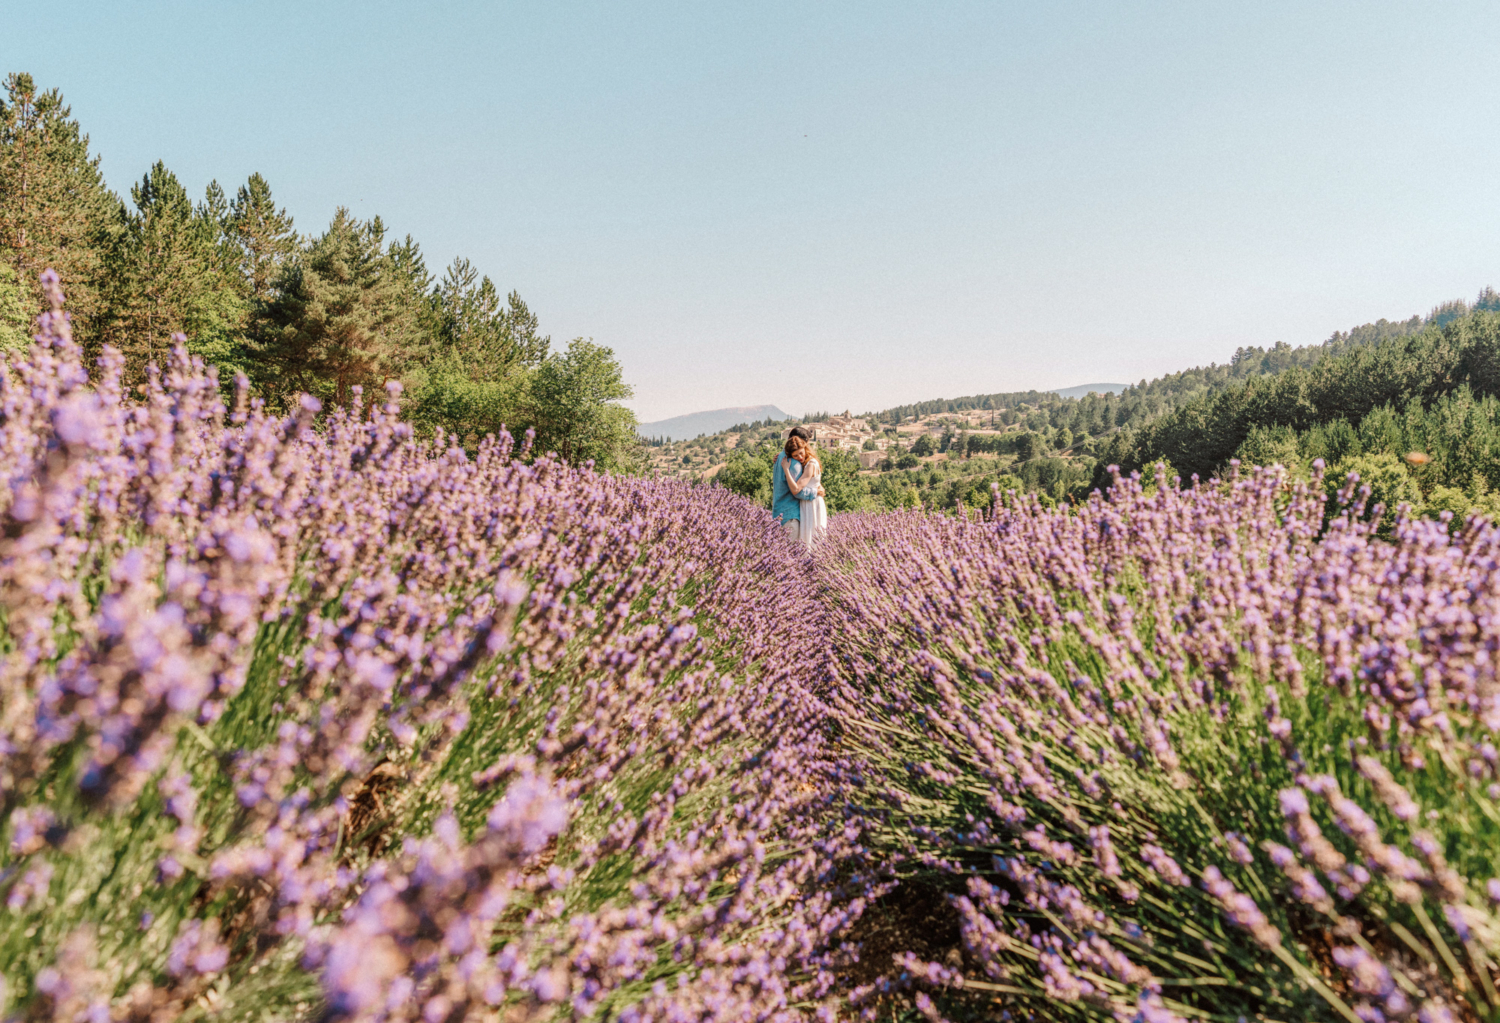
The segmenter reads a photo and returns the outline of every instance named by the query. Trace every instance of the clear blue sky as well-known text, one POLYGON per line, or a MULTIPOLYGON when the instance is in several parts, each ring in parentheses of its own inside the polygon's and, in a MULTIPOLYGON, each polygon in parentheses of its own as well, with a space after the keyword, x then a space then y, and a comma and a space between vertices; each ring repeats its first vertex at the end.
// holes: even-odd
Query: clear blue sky
POLYGON ((320 230, 340 203, 419 239, 434 270, 461 254, 530 303, 555 343, 582 334, 615 348, 645 420, 727 405, 774 403, 789 411, 864 409, 959 394, 1137 379, 1229 356, 1238 344, 1309 343, 1362 321, 1407 315, 1500 281, 1500 62, 1495 57, 1493 5, 1476 3, 1066 3, 337 3, 8 3, 0 23, 0 70, 27 70, 65 93, 119 192, 162 158, 196 194, 214 177, 230 190, 259 170, 305 232, 320 230))

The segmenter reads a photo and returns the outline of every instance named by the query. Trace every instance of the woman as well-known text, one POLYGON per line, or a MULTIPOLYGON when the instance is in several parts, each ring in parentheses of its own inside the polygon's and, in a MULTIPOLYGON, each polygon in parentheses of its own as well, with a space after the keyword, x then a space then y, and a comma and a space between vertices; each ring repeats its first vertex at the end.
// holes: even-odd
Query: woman
POLYGON ((782 467, 791 493, 795 494, 812 488, 816 493, 812 499, 800 501, 800 525, 799 540, 810 551, 827 526, 827 512, 821 484, 821 464, 809 442, 799 437, 794 436, 789 439, 788 450, 791 457, 783 462, 782 467), (794 475, 793 465, 800 463, 800 475, 794 475))

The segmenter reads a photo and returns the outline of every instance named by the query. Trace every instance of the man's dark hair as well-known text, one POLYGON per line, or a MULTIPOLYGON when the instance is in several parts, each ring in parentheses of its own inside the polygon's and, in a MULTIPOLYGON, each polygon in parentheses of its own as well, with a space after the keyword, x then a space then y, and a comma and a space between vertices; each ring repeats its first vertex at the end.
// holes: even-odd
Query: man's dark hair
POLYGON ((785 454, 789 457, 792 455, 793 447, 791 442, 793 438, 800 438, 805 441, 810 441, 811 437, 809 433, 800 426, 794 426, 790 431, 784 449, 785 454))

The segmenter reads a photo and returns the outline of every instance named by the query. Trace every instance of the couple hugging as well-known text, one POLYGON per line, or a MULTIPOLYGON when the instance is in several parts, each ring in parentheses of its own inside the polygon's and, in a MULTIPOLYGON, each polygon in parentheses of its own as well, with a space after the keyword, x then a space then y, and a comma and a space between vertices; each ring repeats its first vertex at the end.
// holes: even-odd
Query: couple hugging
POLYGON ((820 480, 822 467, 813 450, 808 433, 802 427, 793 427, 783 452, 777 456, 773 469, 773 513, 782 523, 788 538, 810 550, 827 525, 827 512, 820 480))

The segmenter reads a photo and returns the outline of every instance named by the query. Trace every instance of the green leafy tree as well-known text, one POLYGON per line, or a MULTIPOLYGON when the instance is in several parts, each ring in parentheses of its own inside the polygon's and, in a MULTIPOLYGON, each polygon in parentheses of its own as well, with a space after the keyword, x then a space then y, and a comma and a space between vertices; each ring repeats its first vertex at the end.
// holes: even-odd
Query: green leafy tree
POLYGON ((1460 529, 1471 516, 1479 515, 1492 522, 1500 520, 1500 495, 1489 490, 1484 480, 1481 476, 1475 480, 1473 485, 1467 490, 1438 485, 1424 500, 1423 514, 1431 518, 1438 518, 1443 511, 1450 511, 1454 514, 1449 529, 1460 529))
POLYGON ((1470 514, 1476 512, 1484 513, 1484 509, 1476 507, 1476 503, 1470 496, 1460 489, 1439 485, 1426 498, 1424 512, 1428 517, 1437 518, 1445 511, 1451 513, 1450 529, 1462 526, 1470 514))
POLYGON ((75 323, 75 337, 87 341, 101 307, 100 285, 105 272, 103 258, 119 201, 105 186, 97 158, 89 154, 89 142, 57 90, 38 91, 30 74, 16 73, 5 78, 5 98, 0 101, 0 258, 13 269, 27 321, 41 308, 39 273, 50 267, 59 273, 75 323))
POLYGON ((887 510, 894 510, 920 507, 921 501, 916 488, 907 483, 903 482, 883 488, 879 495, 880 505, 887 510))
POLYGON ((611 349, 581 338, 573 340, 564 353, 551 355, 541 363, 534 376, 529 399, 529 423, 536 431, 535 447, 538 452, 555 452, 570 463, 578 464, 591 459, 600 470, 617 471, 630 467, 636 447, 634 414, 619 403, 633 394, 611 349))
POLYGON ((384 228, 378 217, 364 223, 340 207, 326 232, 302 256, 286 265, 274 285, 275 298, 259 310, 258 333, 263 354, 262 383, 276 395, 302 391, 340 403, 347 402, 356 384, 369 390, 401 376, 417 344, 418 321, 411 297, 411 277, 383 247, 384 228))
MULTIPOLYGON (((491 279, 481 276, 467 259, 455 259, 431 292, 422 355, 409 371, 407 410, 413 421, 426 429, 443 428, 468 445, 507 426, 514 432, 533 420, 530 403, 531 386, 550 346, 550 338, 540 333, 538 318, 515 291, 503 302, 491 279)), ((398 261, 416 265, 404 249, 397 253, 398 261)))
MULTIPOLYGON (((955 480, 950 486, 950 495, 949 506, 958 511, 978 510, 984 512, 990 511, 993 504, 993 493, 990 482, 983 479, 977 480, 955 480)), ((1012 479, 1015 487, 1021 486, 1020 481, 1010 477, 1001 477, 1012 479)))
POLYGON ((1162 459, 1141 469, 1141 483, 1146 494, 1155 494, 1160 486, 1173 487, 1188 487, 1191 481, 1182 479, 1179 471, 1168 460, 1162 459))
POLYGON ((929 434, 923 433, 917 438, 912 447, 911 453, 919 457, 926 457, 935 454, 935 447, 929 434))
POLYGON ((1352 458, 1340 463, 1325 476, 1324 485, 1328 495, 1328 515, 1337 514, 1341 509, 1337 499, 1338 493, 1348 487, 1348 478, 1351 473, 1358 473, 1358 480, 1351 495, 1351 504, 1357 502, 1359 490, 1369 486, 1370 495, 1363 512, 1363 518, 1372 519, 1378 505, 1384 509, 1379 533, 1388 537, 1393 530, 1397 512, 1401 504, 1409 505, 1415 514, 1423 510, 1422 494, 1401 458, 1387 452, 1378 452, 1352 458))
POLYGON ((1294 474, 1300 474, 1303 465, 1300 453, 1298 434, 1288 426, 1277 426, 1269 427, 1257 426, 1252 428, 1249 434, 1236 452, 1236 456, 1244 467, 1281 465, 1294 474))
POLYGON ((755 448, 736 448, 715 478, 717 484, 762 506, 770 507, 772 496, 772 471, 777 448, 771 444, 765 444, 755 448))
POLYGON ((868 490, 859 476, 860 465, 854 453, 842 450, 828 450, 818 455, 823 467, 821 479, 826 503, 830 513, 852 511, 862 506, 868 490))
POLYGON ((408 241, 390 251, 396 266, 409 282, 408 292, 425 295, 425 307, 414 306, 424 336, 416 356, 408 362, 406 413, 420 429, 443 429, 467 446, 506 427, 517 438, 528 428, 535 430, 534 453, 554 452, 574 464, 592 460, 598 469, 615 472, 642 472, 649 461, 644 443, 635 435, 633 415, 619 403, 632 395, 611 350, 578 338, 563 353, 549 355, 550 338, 540 332, 538 318, 515 291, 503 299, 494 284, 465 259, 456 259, 430 289, 414 242, 408 241))
POLYGON ((1016 458, 1020 462, 1025 462, 1037 457, 1040 452, 1040 445, 1038 437, 1033 433, 1028 431, 1021 434, 1016 438, 1015 445, 1016 458))
POLYGON ((407 374, 404 413, 413 424, 426 433, 442 429, 461 445, 472 448, 486 436, 497 435, 504 429, 524 431, 530 399, 531 374, 522 372, 498 379, 475 379, 461 362, 449 356, 410 369, 407 374))

